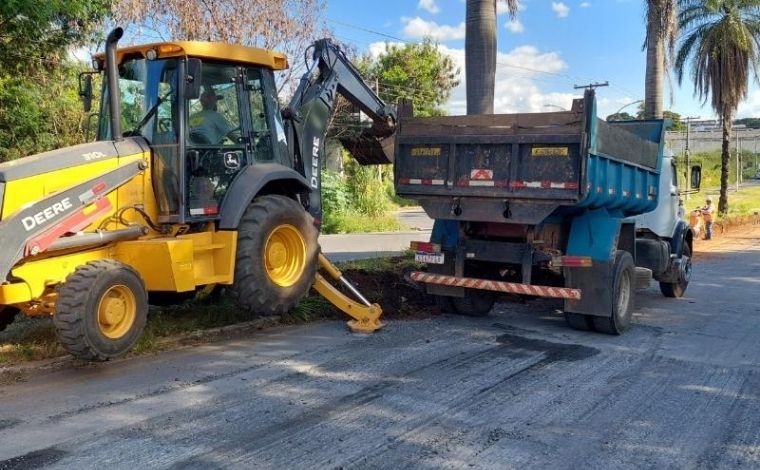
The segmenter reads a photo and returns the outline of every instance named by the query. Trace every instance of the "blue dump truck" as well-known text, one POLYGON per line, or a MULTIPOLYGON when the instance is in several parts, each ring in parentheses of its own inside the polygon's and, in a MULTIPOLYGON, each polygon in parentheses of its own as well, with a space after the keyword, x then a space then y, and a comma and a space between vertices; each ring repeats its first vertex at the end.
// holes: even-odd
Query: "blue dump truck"
MULTIPOLYGON (((597 119, 595 93, 590 89, 565 112, 414 118, 402 106, 397 134, 394 175, 396 194, 417 201, 435 222, 430 241, 411 243, 417 260, 426 264, 426 268, 409 274, 447 311, 474 316, 487 314, 500 293, 563 299, 566 322, 573 328, 619 335, 630 327, 634 305, 634 289, 647 286, 654 277, 666 297, 682 297, 691 277, 693 230, 677 216, 679 195, 674 158, 664 145, 665 120, 610 122, 597 119)), ((698 190, 702 170, 696 165, 691 170, 692 191, 698 190)))

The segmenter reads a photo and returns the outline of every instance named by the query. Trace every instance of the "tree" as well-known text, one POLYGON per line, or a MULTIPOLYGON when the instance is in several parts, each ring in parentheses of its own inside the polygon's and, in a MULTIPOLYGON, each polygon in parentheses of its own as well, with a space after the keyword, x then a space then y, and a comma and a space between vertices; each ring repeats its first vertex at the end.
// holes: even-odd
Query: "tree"
POLYGON ((684 33, 680 41, 675 63, 679 83, 682 82, 684 72, 689 64, 695 92, 705 104, 710 98, 710 105, 722 120, 722 144, 719 213, 726 213, 728 209, 728 200, 727 196, 732 120, 740 102, 747 94, 749 78, 751 71, 757 79, 758 45, 760 38, 760 0, 680 0, 679 27, 684 33))
POLYGON ((325 36, 323 13, 326 9, 324 0, 116 0, 114 8, 114 21, 121 23, 133 22, 166 40, 190 40, 217 41, 263 48, 282 52, 289 58, 291 67, 280 76, 282 84, 289 84, 292 77, 300 77, 304 67, 301 60, 307 47, 319 36, 325 36))
POLYGON ((760 128, 760 118, 743 118, 734 121, 734 124, 744 125, 748 128, 752 129, 756 129, 760 128))
POLYGON ((32 68, 47 67, 64 59, 68 47, 86 43, 93 37, 102 21, 110 9, 111 0, 4 0, 0 5, 0 74, 4 71, 19 71, 27 72, 32 68))
POLYGON ((517 11, 519 0, 466 0, 465 64, 467 107, 467 114, 493 114, 497 50, 496 45, 496 11, 497 1, 505 1, 510 14, 514 17, 517 11))
POLYGON ((645 119, 661 119, 663 115, 663 83, 668 57, 672 57, 675 45, 677 30, 677 15, 676 0, 646 0, 646 19, 647 23, 645 43, 643 47, 646 51, 645 99, 644 112, 645 119), (666 55, 666 45, 668 53, 666 55))
POLYGON ((663 112, 663 118, 671 120, 671 127, 667 130, 676 132, 685 131, 686 127, 682 120, 680 114, 672 111, 667 110, 663 112))
POLYGON ((398 45, 394 44, 385 44, 385 51, 366 67, 369 83, 377 82, 379 95, 385 102, 394 103, 402 99, 411 99, 417 116, 443 115, 444 111, 441 107, 450 97, 452 89, 459 84, 458 76, 459 72, 451 58, 439 51, 438 45, 430 39, 425 39, 422 43, 398 45))
POLYGON ((636 118, 627 112, 618 112, 620 113, 615 113, 607 116, 606 121, 610 122, 623 121, 628 121, 635 120, 636 118))
POLYGON ((0 3, 0 162, 82 142, 81 125, 85 116, 77 92, 77 76, 83 66, 68 59, 69 48, 86 44, 97 36, 103 20, 110 10, 110 0, 6 0, 0 3))

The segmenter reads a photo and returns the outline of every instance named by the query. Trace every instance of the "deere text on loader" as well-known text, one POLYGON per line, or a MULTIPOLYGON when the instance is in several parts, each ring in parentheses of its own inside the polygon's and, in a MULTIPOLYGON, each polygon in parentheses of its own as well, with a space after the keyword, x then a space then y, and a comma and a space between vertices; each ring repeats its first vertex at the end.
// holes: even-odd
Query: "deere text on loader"
MULTIPOLYGON (((341 277, 320 254, 317 239, 321 216, 320 171, 328 125, 339 93, 373 119, 374 125, 351 143, 353 155, 363 164, 391 162, 380 141, 393 135, 396 113, 375 95, 337 46, 324 39, 313 44, 312 63, 287 108, 279 109, 274 73, 289 66, 285 57, 272 51, 218 43, 178 41, 116 49, 123 30, 117 28, 108 35, 105 52, 92 60, 98 73, 104 73, 97 141, 0 164, 0 331, 20 312, 30 316, 51 315, 61 344, 74 356, 88 360, 103 360, 124 354, 136 343, 146 323, 148 296, 180 298, 207 286, 224 285, 241 308, 252 315, 281 314, 293 308, 313 285, 354 319, 354 329, 370 331, 379 327, 379 306, 355 304, 316 274, 320 263, 334 276, 341 277)), ((92 99, 92 75, 84 75, 79 85, 87 110, 92 99)))

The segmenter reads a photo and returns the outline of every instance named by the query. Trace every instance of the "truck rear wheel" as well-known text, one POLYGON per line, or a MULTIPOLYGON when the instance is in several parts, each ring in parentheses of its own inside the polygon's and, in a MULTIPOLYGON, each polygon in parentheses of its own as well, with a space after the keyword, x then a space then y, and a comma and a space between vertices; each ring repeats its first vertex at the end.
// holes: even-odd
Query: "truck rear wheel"
POLYGON ((679 298, 683 296, 688 286, 690 280, 692 264, 691 257, 691 249, 684 239, 679 268, 678 282, 673 283, 659 282, 661 292, 665 297, 674 298, 679 298))
POLYGON ((577 330, 586 331, 593 330, 593 321, 591 316, 583 314, 569 312, 565 312, 564 314, 566 322, 570 327, 577 330))
POLYGON ((476 317, 482 317, 487 315, 491 310, 495 303, 496 297, 494 293, 490 291, 471 289, 466 289, 464 297, 451 297, 451 301, 456 312, 461 315, 476 317))
POLYGON ((595 331, 603 333, 617 335, 621 334, 630 327, 633 311, 634 299, 635 267, 632 256, 627 252, 623 250, 616 250, 613 266, 613 271, 612 310, 609 317, 601 317, 595 316, 592 318, 595 331))
POLYGON ((120 356, 128 352, 140 337, 146 323, 148 307, 146 291, 142 280, 137 272, 127 265, 111 260, 96 260, 78 267, 58 289, 58 294, 53 321, 59 341, 66 350, 77 358, 92 361, 101 361, 120 356))
POLYGON ((284 196, 270 195, 256 198, 247 209, 239 225, 237 250, 234 281, 229 293, 240 306, 252 315, 270 315, 287 313, 307 294, 314 281, 317 268, 318 244, 317 238, 318 234, 311 217, 298 202, 284 196))

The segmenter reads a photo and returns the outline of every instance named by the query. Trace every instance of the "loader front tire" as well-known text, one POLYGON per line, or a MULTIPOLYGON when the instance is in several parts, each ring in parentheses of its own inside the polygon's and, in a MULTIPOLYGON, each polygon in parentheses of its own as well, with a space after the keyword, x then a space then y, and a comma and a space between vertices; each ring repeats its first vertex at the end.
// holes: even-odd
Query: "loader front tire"
POLYGON ((53 321, 59 341, 64 348, 76 358, 91 361, 103 361, 120 356, 128 352, 140 337, 146 324, 148 308, 147 295, 143 281, 135 270, 125 264, 111 260, 95 260, 80 266, 59 286, 53 321))
POLYGON ((280 195, 267 195, 256 198, 248 207, 239 224, 234 283, 228 291, 237 304, 252 316, 284 314, 291 310, 307 294, 315 279, 318 261, 318 232, 309 213, 295 200, 280 195))

